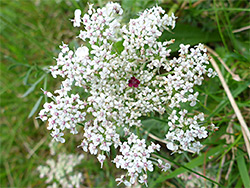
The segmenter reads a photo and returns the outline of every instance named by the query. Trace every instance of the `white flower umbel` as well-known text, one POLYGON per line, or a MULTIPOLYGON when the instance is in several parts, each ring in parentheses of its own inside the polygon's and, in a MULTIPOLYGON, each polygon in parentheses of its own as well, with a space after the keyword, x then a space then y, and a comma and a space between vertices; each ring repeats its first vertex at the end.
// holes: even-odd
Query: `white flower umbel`
POLYGON ((47 160, 46 163, 48 165, 42 166, 40 166, 36 169, 38 170, 40 174, 40 178, 45 178, 46 176, 46 184, 48 184, 48 187, 64 187, 62 188, 74 187, 79 188, 81 183, 83 182, 83 178, 82 173, 73 171, 74 167, 80 164, 84 157, 83 155, 74 155, 72 154, 68 155, 63 153, 59 153, 58 156, 58 160, 56 161, 52 159, 47 160))
POLYGON ((49 130, 53 130, 51 134, 54 140, 64 143, 65 139, 61 137, 65 134, 61 132, 59 132, 64 130, 65 128, 70 130, 71 134, 76 134, 77 132, 76 128, 76 124, 85 120, 85 115, 86 113, 82 111, 84 108, 84 102, 80 100, 79 94, 75 95, 68 96, 64 94, 61 94, 61 92, 64 88, 60 90, 57 91, 60 95, 55 97, 51 96, 53 102, 47 103, 44 104, 44 109, 40 111, 39 115, 42 120, 48 120, 49 123, 47 129, 49 130))
POLYGON ((79 47, 74 51, 70 50, 67 44, 62 43, 60 52, 58 56, 56 65, 49 68, 53 77, 61 76, 64 80, 60 89, 53 93, 43 92, 54 101, 45 104, 39 115, 43 121, 48 120, 49 124, 48 129, 53 130, 51 134, 56 141, 64 142, 63 133, 68 129, 73 134, 77 133, 76 125, 80 123, 84 128, 83 140, 80 146, 85 151, 97 156, 102 168, 105 158, 105 153, 109 153, 112 146, 119 152, 113 160, 117 168, 125 169, 129 173, 116 180, 128 186, 138 181, 147 185, 147 171, 154 171, 154 164, 166 172, 170 167, 169 163, 162 165, 162 161, 150 156, 152 152, 159 151, 160 146, 152 143, 148 146, 145 139, 141 139, 133 133, 135 129, 142 126, 141 118, 153 113, 163 114, 168 112, 168 122, 169 130, 166 134, 167 148, 173 152, 180 152, 188 150, 199 152, 201 146, 199 139, 206 138, 208 134, 206 128, 202 123, 204 119, 203 114, 189 115, 188 111, 182 109, 182 105, 186 103, 193 107, 197 104, 199 92, 195 92, 194 86, 201 85, 205 75, 210 76, 216 75, 211 68, 207 68, 209 58, 203 45, 199 44, 193 48, 188 45, 181 44, 178 58, 169 59, 171 50, 167 47, 173 43, 174 39, 160 43, 159 38, 164 30, 174 29, 176 18, 173 14, 169 17, 162 8, 157 6, 140 13, 139 18, 131 19, 127 25, 121 23, 123 11, 119 4, 110 2, 103 8, 94 9, 91 4, 87 13, 82 16, 80 9, 75 11, 75 17, 72 21, 75 27, 83 27, 78 37, 89 45, 79 47), (73 94, 75 88, 89 94, 84 100, 80 93, 73 94))

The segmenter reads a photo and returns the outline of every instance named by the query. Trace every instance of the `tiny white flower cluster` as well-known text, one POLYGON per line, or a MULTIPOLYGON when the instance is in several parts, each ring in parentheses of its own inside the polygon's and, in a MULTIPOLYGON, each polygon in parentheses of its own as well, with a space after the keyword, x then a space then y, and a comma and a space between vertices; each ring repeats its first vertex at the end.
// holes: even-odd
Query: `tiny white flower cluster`
MULTIPOLYGON (((118 15, 122 15, 123 11, 120 5, 116 3, 110 2, 104 8, 95 10, 92 3, 89 7, 88 14, 86 14, 81 18, 80 19, 81 12, 79 9, 75 11, 75 17, 73 21, 74 25, 74 27, 80 27, 81 23, 83 24, 86 30, 87 31, 82 31, 81 29, 79 37, 83 40, 90 39, 89 43, 93 45, 98 41, 102 41, 102 42, 107 44, 108 40, 114 41, 118 41, 119 39, 120 38, 116 35, 120 33, 119 32, 120 25, 119 21, 121 17, 118 17, 118 15)), ((96 45, 96 50, 98 50, 98 48, 96 45)))
POLYGON ((56 161, 52 159, 47 160, 46 162, 47 166, 40 166, 36 169, 38 170, 40 174, 40 178, 42 178, 46 177, 46 184, 50 184, 46 187, 51 188, 55 188, 60 187, 65 188, 74 187, 79 188, 81 183, 83 182, 83 178, 82 173, 73 171, 74 167, 80 164, 84 157, 83 155, 75 155, 71 154, 69 155, 62 153, 58 155, 58 160, 56 161))
POLYGON ((58 56, 56 66, 51 66, 51 72, 55 79, 58 75, 64 78, 61 89, 55 91, 58 96, 45 92, 54 102, 44 104, 44 108, 39 114, 41 119, 49 121, 48 130, 54 130, 51 134, 55 140, 63 143, 65 139, 61 137, 65 128, 71 130, 72 135, 77 133, 76 126, 79 122, 84 128, 83 140, 80 146, 85 151, 97 156, 102 167, 106 158, 105 153, 109 153, 112 146, 120 152, 113 161, 118 168, 125 169, 129 172, 125 175, 130 177, 129 182, 124 175, 116 180, 127 185, 133 185, 138 177, 138 182, 147 184, 147 170, 153 171, 153 164, 165 171, 170 168, 170 164, 165 164, 159 159, 153 158, 150 154, 155 151, 159 151, 160 146, 153 143, 149 146, 146 145, 146 140, 138 138, 132 131, 142 125, 140 118, 150 113, 156 113, 163 114, 169 112, 169 131, 165 134, 168 141, 167 148, 175 152, 190 150, 199 152, 201 144, 198 139, 207 137, 207 132, 201 123, 204 119, 202 114, 191 117, 186 110, 182 110, 181 105, 188 102, 193 107, 197 102, 198 92, 194 92, 194 85, 201 85, 206 73, 209 77, 216 75, 211 68, 207 70, 208 58, 205 47, 200 44, 189 50, 189 45, 180 45, 180 57, 168 60, 171 50, 167 47, 174 42, 174 39, 160 43, 159 38, 164 30, 175 27, 176 18, 173 14, 169 17, 162 8, 157 6, 142 12, 137 19, 131 19, 127 26, 120 23, 123 10, 119 4, 110 2, 103 8, 94 9, 90 4, 88 12, 81 17, 81 11, 76 9, 73 24, 76 28, 83 25, 85 30, 81 30, 79 38, 88 43, 90 47, 81 46, 74 51, 70 50, 67 44, 62 43, 61 50, 58 56), (82 92, 86 92, 90 95, 84 100, 77 94, 70 94, 76 86, 82 88, 82 92), (125 132, 126 141, 122 141, 120 132, 125 132))
POLYGON ((81 101, 79 95, 73 95, 73 93, 70 97, 66 95, 53 96, 51 93, 47 92, 46 91, 46 95, 52 97, 50 98, 54 100, 54 102, 46 103, 44 105, 44 109, 41 110, 39 114, 42 121, 43 120, 44 121, 48 119, 49 125, 47 128, 49 130, 54 130, 51 134, 53 138, 57 141, 64 143, 65 139, 61 137, 65 134, 61 132, 58 130, 64 130, 65 128, 70 129, 71 134, 76 134, 78 133, 75 126, 79 122, 81 122, 85 120, 85 115, 86 113, 81 111, 84 109, 84 102, 81 101))
POLYGON ((174 152, 178 151, 181 152, 181 150, 191 150, 199 153, 199 151, 202 146, 199 141, 196 141, 195 138, 200 138, 198 139, 206 138, 208 135, 205 127, 199 125, 198 121, 204 121, 204 115, 205 114, 201 113, 192 117, 186 117, 187 115, 187 110, 182 110, 177 114, 177 110, 173 110, 169 118, 170 121, 168 122, 169 128, 169 130, 166 136, 166 138, 169 142, 166 147, 174 152))
MULTIPOLYGON (((139 139, 137 135, 131 133, 127 140, 129 140, 127 142, 123 142, 123 143, 124 144, 120 145, 120 149, 121 155, 117 155, 113 161, 116 165, 117 168, 121 168, 127 170, 128 172, 127 176, 129 176, 131 180, 127 181, 124 175, 123 175, 119 178, 115 179, 120 183, 118 184, 123 183, 127 186, 131 186, 131 184, 134 184, 138 176, 139 176, 139 182, 143 184, 144 182, 147 187, 147 173, 146 175, 147 170, 151 172, 154 170, 153 167, 153 163, 157 163, 149 159, 150 158, 150 154, 156 151, 160 151, 160 145, 156 145, 152 142, 150 146, 147 147, 145 139, 139 139)), ((158 159, 157 161, 160 168, 165 171, 169 169, 171 166, 167 163, 164 165, 161 164, 163 163, 161 159, 158 159)))

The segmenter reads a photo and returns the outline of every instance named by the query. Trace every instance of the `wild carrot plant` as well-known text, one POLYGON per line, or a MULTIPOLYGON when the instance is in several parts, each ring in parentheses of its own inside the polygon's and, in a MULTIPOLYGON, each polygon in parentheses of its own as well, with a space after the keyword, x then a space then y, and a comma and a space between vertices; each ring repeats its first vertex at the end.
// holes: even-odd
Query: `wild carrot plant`
MULTIPOLYGON (((139 13, 138 19, 131 19, 126 25, 122 21, 123 10, 119 4, 110 2, 105 7, 96 9, 90 4, 87 13, 82 16, 81 10, 77 9, 74 13, 73 26, 83 28, 77 38, 84 43, 72 51, 65 42, 60 46, 61 51, 56 59, 57 64, 49 69, 53 77, 62 76, 63 80, 60 88, 52 93, 47 91, 43 93, 52 100, 44 104, 44 109, 40 111, 39 116, 42 121, 48 121, 48 127, 54 140, 62 143, 66 142, 62 135, 67 133, 83 135, 83 141, 79 146, 86 152, 97 156, 102 168, 105 159, 110 156, 111 148, 116 149, 116 156, 109 159, 119 168, 126 170, 126 174, 116 179, 118 184, 123 183, 127 186, 133 185, 136 181, 147 186, 147 171, 154 171, 155 166, 165 171, 170 168, 170 164, 163 161, 158 157, 151 154, 160 150, 160 145, 152 141, 149 145, 136 131, 143 127, 142 119, 147 118, 149 114, 168 115, 167 121, 168 129, 165 133, 166 147, 173 153, 187 151, 199 153, 202 146, 199 140, 208 137, 208 128, 204 121, 204 113, 190 114, 183 105, 195 106, 198 100, 199 92, 194 90, 196 85, 201 85, 205 76, 212 77, 217 74, 209 67, 209 59, 206 49, 202 43, 192 48, 188 45, 180 44, 179 57, 169 58, 171 51, 168 47, 176 40, 172 39, 162 42, 158 39, 164 30, 172 30, 175 26, 177 17, 173 14, 167 15, 161 7, 157 6, 139 13), (87 98, 82 97, 81 93, 87 93, 87 98), (80 88, 78 93, 75 88, 80 88)), ((208 126, 213 129, 215 125, 208 126)))

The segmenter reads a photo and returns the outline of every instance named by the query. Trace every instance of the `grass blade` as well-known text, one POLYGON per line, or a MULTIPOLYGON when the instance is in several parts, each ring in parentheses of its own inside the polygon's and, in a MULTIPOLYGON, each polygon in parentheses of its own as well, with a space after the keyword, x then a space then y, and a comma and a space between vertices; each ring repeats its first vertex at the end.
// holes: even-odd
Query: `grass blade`
POLYGON ((237 160, 238 167, 242 181, 244 185, 244 187, 249 187, 250 183, 249 173, 248 172, 244 158, 243 153, 239 150, 237 150, 237 156, 236 160, 237 160))
POLYGON ((224 186, 217 182, 209 178, 208 178, 205 176, 201 174, 196 172, 189 168, 185 166, 180 164, 181 163, 178 163, 171 159, 166 157, 161 156, 157 154, 155 154, 169 161, 174 164, 179 166, 193 173, 202 177, 215 184, 221 186, 219 187, 224 187, 224 186))
POLYGON ((22 95, 22 99, 23 98, 27 96, 33 91, 34 91, 35 88, 37 84, 43 80, 46 75, 45 73, 44 75, 39 78, 26 92, 22 95))
POLYGON ((189 163, 185 164, 185 167, 184 167, 180 164, 176 162, 172 162, 175 164, 182 167, 177 169, 171 173, 167 175, 165 174, 163 174, 160 176, 154 181, 152 181, 151 185, 150 183, 150 187, 155 187, 157 184, 162 182, 168 179, 175 177, 180 174, 185 172, 190 169, 198 166, 203 164, 204 163, 204 159, 206 160, 210 159, 207 157, 211 156, 215 157, 214 156, 218 155, 224 151, 224 149, 222 145, 220 145, 210 150, 205 154, 205 153, 202 154, 198 157, 190 161, 189 163))

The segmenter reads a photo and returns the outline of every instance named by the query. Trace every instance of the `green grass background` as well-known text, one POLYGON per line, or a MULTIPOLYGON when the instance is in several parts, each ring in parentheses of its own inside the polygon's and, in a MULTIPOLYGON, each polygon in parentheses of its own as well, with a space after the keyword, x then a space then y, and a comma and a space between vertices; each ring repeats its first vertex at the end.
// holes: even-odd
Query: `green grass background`
MULTIPOLYGON (((70 21, 76 8, 81 8, 83 12, 87 10, 87 0, 0 0, 0 43, 1 65, 0 69, 1 129, 0 145, 1 149, 0 174, 0 187, 45 187, 44 181, 39 178, 36 169, 38 165, 44 164, 47 158, 51 158, 48 145, 51 139, 44 123, 36 119, 37 113, 46 99, 44 98, 40 88, 52 91, 59 87, 59 79, 55 80, 44 69, 50 65, 55 64, 53 57, 57 56, 61 42, 69 43, 72 48, 81 44, 75 37, 79 30, 73 27, 70 21)), ((250 30, 236 31, 250 25, 250 15, 249 2, 245 0, 208 0, 204 1, 198 0, 163 0, 159 1, 145 0, 121 0, 120 2, 124 10, 126 21, 137 16, 137 13, 156 4, 160 5, 169 13, 174 12, 178 16, 177 25, 172 34, 165 32, 160 40, 176 39, 176 43, 171 47, 174 55, 180 43, 195 45, 201 42, 214 49, 225 62, 230 69, 241 77, 242 81, 238 82, 234 80, 217 59, 216 60, 231 91, 248 125, 250 120, 250 92, 249 88, 250 82, 250 30)), ((172 170, 164 173, 157 170, 149 175, 149 187, 185 187, 185 183, 176 176, 186 171, 198 171, 208 178, 207 183, 211 177, 207 174, 212 174, 216 182, 225 187, 250 187, 249 174, 250 167, 240 126, 234 115, 234 112, 218 78, 207 79, 202 87, 197 88, 200 93, 200 107, 193 110, 205 112, 208 121, 212 121, 220 128, 202 143, 207 145, 200 154, 193 155, 188 153, 171 155, 166 149, 162 149, 161 156, 172 161, 172 170), (228 178, 225 178, 232 160, 233 165, 228 178), (233 142, 227 144, 225 136, 234 138, 233 142), (234 133, 227 133, 228 126, 232 126, 234 133), (184 169, 181 165, 185 165, 184 169)), ((106 162, 101 170, 100 165, 94 157, 87 155, 79 169, 83 172, 85 180, 82 187, 116 187, 115 178, 122 173, 113 164, 106 162)), ((144 129, 163 139, 164 135, 160 133, 167 128, 165 123, 156 119, 144 121, 144 129)), ((75 147, 80 144, 81 137, 80 133, 76 138, 67 137, 68 143, 58 146, 58 152, 81 153, 83 152, 75 147)), ((91 2, 98 6, 103 6, 107 1, 100 0, 91 2)))

